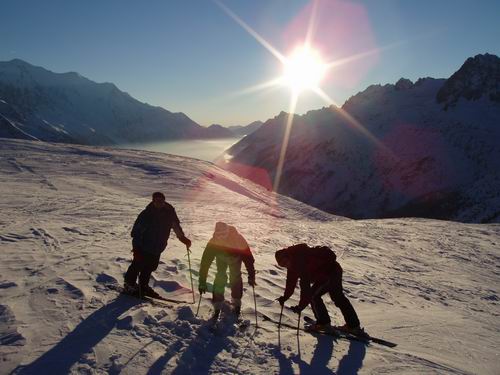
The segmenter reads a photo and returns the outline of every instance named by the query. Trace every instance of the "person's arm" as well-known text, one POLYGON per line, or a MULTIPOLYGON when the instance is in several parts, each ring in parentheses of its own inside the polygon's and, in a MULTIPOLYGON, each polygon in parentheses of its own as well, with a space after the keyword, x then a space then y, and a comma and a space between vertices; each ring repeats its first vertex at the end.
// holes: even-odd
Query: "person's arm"
POLYGON ((250 285, 254 286, 255 284, 255 270, 254 266, 255 260, 248 246, 245 251, 244 255, 242 258, 243 262, 248 273, 248 281, 250 285))
POLYGON ((283 302, 289 299, 293 294, 296 287, 297 282, 299 278, 298 273, 290 269, 287 270, 287 275, 285 291, 283 297, 283 302))
POLYGON ((216 255, 216 251, 210 243, 208 243, 203 253, 200 265, 199 278, 199 285, 201 285, 205 286, 206 284, 206 280, 208 272, 209 269, 216 255))
POLYGON ((300 297, 299 304, 298 306, 300 310, 304 309, 311 302, 312 296, 311 283, 309 279, 303 276, 300 280, 300 297))
POLYGON ((180 221, 178 217, 174 208, 172 208, 173 212, 173 218, 172 227, 178 239, 183 243, 189 248, 191 246, 191 242, 185 235, 180 225, 180 221))
POLYGON ((144 232, 146 231, 146 210, 143 210, 138 216, 135 221, 131 232, 133 250, 135 250, 139 251, 142 249, 144 232))

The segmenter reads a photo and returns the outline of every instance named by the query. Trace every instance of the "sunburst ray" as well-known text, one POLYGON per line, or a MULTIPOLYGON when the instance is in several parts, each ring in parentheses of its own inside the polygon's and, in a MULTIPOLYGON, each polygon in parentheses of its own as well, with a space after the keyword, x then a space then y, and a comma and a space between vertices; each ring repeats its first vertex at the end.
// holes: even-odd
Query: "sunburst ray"
POLYGON ((288 59, 282 54, 273 46, 261 36, 253 29, 247 24, 237 15, 227 7, 219 0, 214 0, 217 5, 228 15, 235 21, 245 30, 252 36, 265 48, 276 57, 279 61, 283 63, 288 59))
POLYGON ((297 91, 293 90, 291 96, 289 112, 285 128, 285 133, 283 139, 279 158, 274 181, 273 186, 273 191, 277 192, 279 187, 280 182, 287 150, 294 116, 299 94, 297 91))

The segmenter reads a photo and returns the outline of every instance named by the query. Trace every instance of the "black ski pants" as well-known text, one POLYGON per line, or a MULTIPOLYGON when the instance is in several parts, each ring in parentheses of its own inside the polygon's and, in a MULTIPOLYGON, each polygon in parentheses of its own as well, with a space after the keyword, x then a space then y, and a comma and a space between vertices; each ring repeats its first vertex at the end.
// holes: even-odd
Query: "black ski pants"
POLYGON ((332 323, 326 307, 321 297, 325 294, 328 293, 336 306, 340 309, 346 323, 351 328, 359 327, 360 323, 357 314, 349 300, 344 294, 342 286, 342 267, 336 265, 328 281, 320 283, 314 283, 312 286, 312 299, 311 304, 317 323, 322 324, 327 324, 332 323))
POLYGON ((156 255, 134 251, 134 256, 132 262, 127 271, 124 277, 126 283, 133 285, 136 283, 138 276, 139 278, 139 285, 143 288, 149 285, 150 275, 151 277, 152 272, 156 270, 159 264, 160 254, 156 255))

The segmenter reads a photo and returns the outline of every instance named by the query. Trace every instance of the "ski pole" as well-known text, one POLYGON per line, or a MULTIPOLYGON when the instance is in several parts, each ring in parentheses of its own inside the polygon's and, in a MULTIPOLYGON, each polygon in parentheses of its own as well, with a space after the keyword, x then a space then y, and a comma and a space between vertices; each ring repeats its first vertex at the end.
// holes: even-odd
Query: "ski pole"
MULTIPOLYGON (((190 276, 191 285, 192 291, 193 303, 195 303, 194 286, 193 282, 191 265, 190 256, 190 250, 188 246, 186 246, 188 259, 189 272, 190 276)), ((200 294, 200 298, 201 300, 201 296, 200 294)))
POLYGON ((281 309, 279 319, 278 327, 278 331, 280 331, 282 318, 284 306, 284 302, 282 305, 281 303, 281 309))
POLYGON ((202 295, 200 292, 199 300, 196 313, 195 316, 196 317, 197 317, 199 312, 202 296, 202 295))
POLYGON ((297 337, 299 334, 300 326, 301 312, 299 312, 298 317, 297 333, 297 337))
POLYGON ((256 296, 255 292, 255 288, 252 284, 253 291, 254 303, 255 316, 256 324, 256 328, 258 328, 258 324, 257 311, 256 296))

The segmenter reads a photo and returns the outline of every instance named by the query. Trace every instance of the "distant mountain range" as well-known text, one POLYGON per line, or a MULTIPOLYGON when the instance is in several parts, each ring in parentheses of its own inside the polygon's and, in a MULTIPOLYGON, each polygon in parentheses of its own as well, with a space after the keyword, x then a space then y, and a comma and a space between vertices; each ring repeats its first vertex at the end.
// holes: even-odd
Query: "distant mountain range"
POLYGON ((261 127, 263 123, 262 121, 255 121, 245 126, 237 125, 239 126, 229 126, 228 129, 231 130, 234 134, 244 136, 252 133, 261 127))
POLYGON ((202 127, 183 113, 173 113, 163 108, 149 105, 141 102, 119 89, 113 83, 96 83, 74 72, 58 74, 33 65, 18 59, 6 62, 0 62, 0 137, 27 139, 97 145, 107 145, 195 138, 215 138, 240 136, 240 133, 218 126, 202 127))
POLYGON ((244 126, 241 125, 225 127, 221 125, 217 124, 211 124, 208 128, 214 136, 221 138, 238 136, 242 137, 252 133, 260 127, 264 123, 261 121, 256 121, 244 126))
MULTIPOLYGON (((350 121, 334 106, 313 111, 301 116, 295 114, 278 192, 332 213, 353 218, 373 218, 411 216, 458 220, 468 222, 500 222, 500 60, 496 55, 486 54, 469 58, 456 73, 447 79, 422 78, 414 82, 401 78, 396 84, 374 85, 348 99, 341 109, 353 117, 350 121)), ((258 130, 244 138, 227 151, 231 161, 221 164, 226 168, 270 188, 275 178, 288 114, 283 112, 276 117, 265 122, 258 130)))

